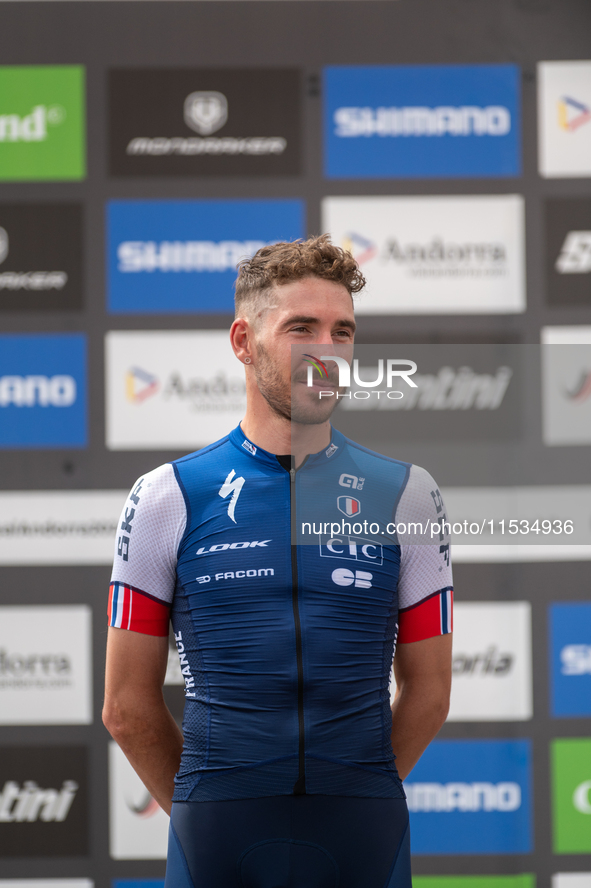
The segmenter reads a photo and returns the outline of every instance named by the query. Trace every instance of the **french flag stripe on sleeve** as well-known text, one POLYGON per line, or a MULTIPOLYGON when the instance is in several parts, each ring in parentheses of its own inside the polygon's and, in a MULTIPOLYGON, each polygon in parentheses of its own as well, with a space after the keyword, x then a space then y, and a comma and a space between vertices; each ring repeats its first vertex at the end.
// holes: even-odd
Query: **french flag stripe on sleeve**
POLYGON ((409 643, 440 635, 452 633, 453 627, 453 591, 451 587, 437 592, 420 602, 399 612, 399 624, 398 643, 409 643))
POLYGON ((108 609, 108 625, 115 628, 125 629, 151 635, 162 636, 168 635, 169 607, 166 603, 156 600, 142 591, 114 581, 110 587, 108 609))

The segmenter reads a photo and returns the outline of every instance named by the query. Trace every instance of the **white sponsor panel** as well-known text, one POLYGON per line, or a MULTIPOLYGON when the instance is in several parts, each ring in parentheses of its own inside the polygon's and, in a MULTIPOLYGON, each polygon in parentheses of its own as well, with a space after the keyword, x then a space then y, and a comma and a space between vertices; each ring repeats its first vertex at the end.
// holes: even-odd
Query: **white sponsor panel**
POLYGON ((557 873, 552 876, 552 888, 591 888, 591 872, 571 872, 567 873, 557 873))
POLYGON ((152 797, 116 743, 110 742, 109 747, 110 844, 110 855, 115 860, 135 859, 165 859, 167 854, 168 832, 169 818, 152 797))
POLYGON ((80 879, 59 878, 55 879, 18 879, 0 880, 0 888, 94 888, 94 882, 89 879, 80 879))
POLYGON ((452 527, 452 559, 455 563, 470 562, 474 563, 591 560, 591 485, 541 485, 526 487, 441 488, 452 527), (453 524, 462 525, 462 534, 453 531, 453 524))
POLYGON ((524 199, 519 195, 463 196, 363 197, 328 197, 323 202, 323 230, 331 232, 333 241, 353 253, 367 279, 367 288, 356 302, 356 313, 361 314, 467 314, 523 312, 526 306, 524 224, 524 199))
POLYGON ((0 564, 20 566, 29 565, 71 565, 76 564, 99 565, 112 563, 114 539, 122 503, 128 494, 124 490, 77 490, 73 491, 20 491, 0 492, 0 564))
POLYGON ((542 329, 542 373, 543 441, 548 446, 591 445, 591 326, 566 327, 546 327, 542 329))
POLYGON ((454 609, 453 670, 451 700, 448 721, 509 721, 530 719, 533 714, 532 690, 531 623, 531 606, 529 602, 456 602, 454 609))
POLYGON ((231 348, 227 331, 214 330, 210 331, 111 331, 106 338, 106 379, 107 447, 112 450, 142 450, 172 448, 194 450, 209 444, 226 435, 243 417, 246 403, 244 373, 231 348))
POLYGON ((551 61, 538 63, 538 115, 539 171, 543 177, 591 177, 591 60, 580 61, 551 61))
POLYGON ((92 722, 92 644, 91 639, 92 617, 91 610, 87 605, 0 606, 0 725, 17 725, 88 724, 92 722))

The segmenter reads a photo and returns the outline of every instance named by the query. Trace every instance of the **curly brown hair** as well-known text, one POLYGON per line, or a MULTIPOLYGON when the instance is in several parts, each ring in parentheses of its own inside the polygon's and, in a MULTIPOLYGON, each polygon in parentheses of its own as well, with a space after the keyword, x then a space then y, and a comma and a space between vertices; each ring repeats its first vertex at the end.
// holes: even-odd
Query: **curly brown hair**
POLYGON ((242 260, 238 267, 239 271, 235 286, 235 300, 236 316, 254 313, 258 314, 274 287, 284 285, 309 276, 317 277, 343 285, 351 295, 362 290, 366 282, 356 261, 350 253, 332 244, 328 233, 304 241, 282 242, 263 247, 251 258, 242 260))

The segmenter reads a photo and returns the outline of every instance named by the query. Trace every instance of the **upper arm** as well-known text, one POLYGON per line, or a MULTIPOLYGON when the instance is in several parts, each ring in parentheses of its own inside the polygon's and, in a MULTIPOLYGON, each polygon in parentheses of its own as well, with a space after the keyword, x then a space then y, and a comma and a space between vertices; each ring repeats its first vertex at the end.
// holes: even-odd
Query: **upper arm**
POLYGON ((437 695, 448 695, 451 687, 452 665, 452 635, 451 633, 428 638, 417 642, 398 645, 394 661, 394 673, 397 687, 400 691, 404 685, 421 684, 437 695))
POLYGON ((105 699, 107 706, 116 702, 145 700, 155 696, 160 696, 166 672, 168 657, 168 637, 151 635, 109 627, 107 643, 105 686, 105 699))

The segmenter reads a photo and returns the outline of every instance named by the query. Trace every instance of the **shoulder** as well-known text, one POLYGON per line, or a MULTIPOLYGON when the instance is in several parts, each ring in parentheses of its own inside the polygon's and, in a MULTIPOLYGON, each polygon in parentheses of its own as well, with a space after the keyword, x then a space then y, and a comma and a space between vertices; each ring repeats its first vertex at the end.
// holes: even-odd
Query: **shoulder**
POLYGON ((412 463, 409 467, 409 472, 407 482, 399 502, 399 513, 405 513, 405 517, 418 520, 422 518, 429 519, 436 519, 445 509, 442 496, 436 481, 427 470, 412 463))

